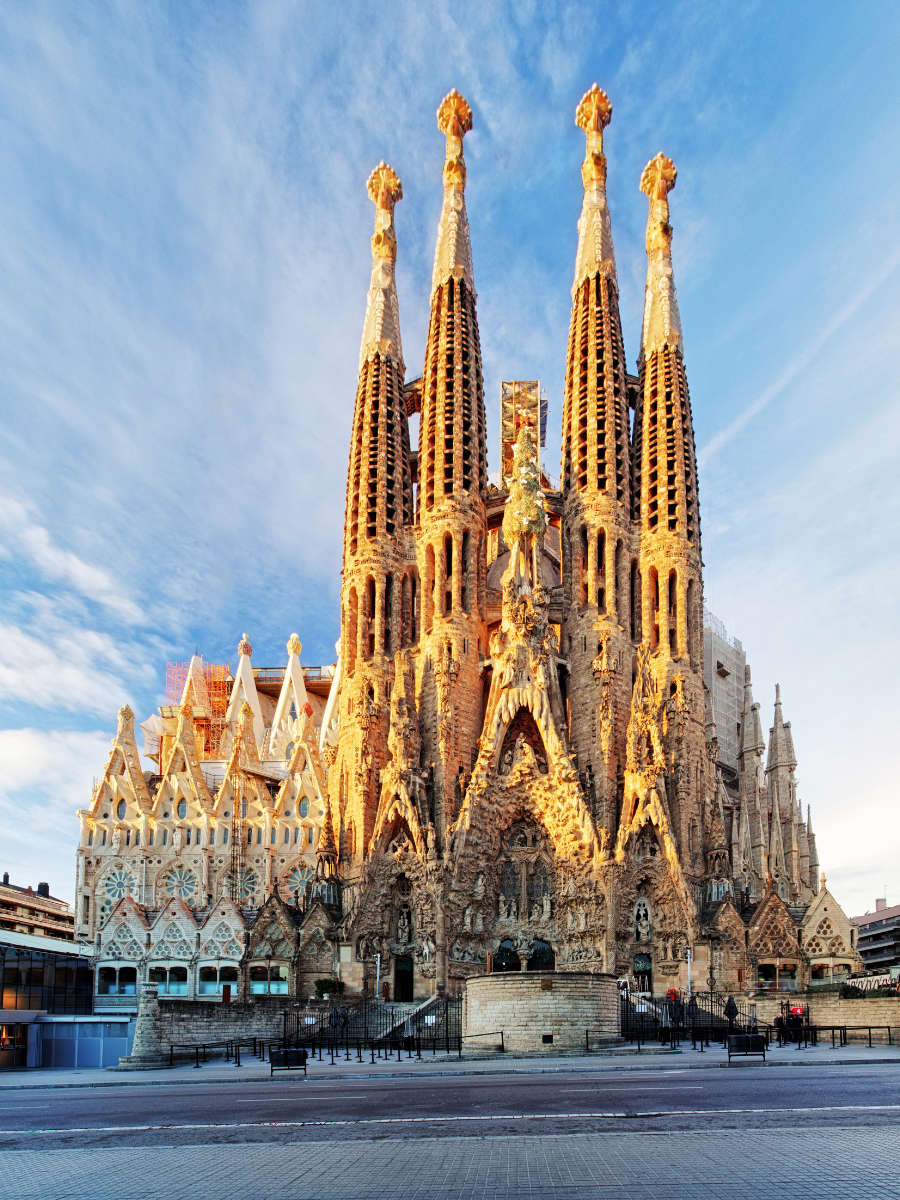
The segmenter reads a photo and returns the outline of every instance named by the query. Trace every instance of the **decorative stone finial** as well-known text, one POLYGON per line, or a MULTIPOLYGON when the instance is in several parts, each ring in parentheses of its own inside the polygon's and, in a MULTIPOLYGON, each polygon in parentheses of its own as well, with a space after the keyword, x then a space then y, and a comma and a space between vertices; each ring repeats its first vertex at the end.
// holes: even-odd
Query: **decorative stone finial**
POLYGON ((134 720, 134 714, 130 707, 126 704, 118 710, 118 719, 120 728, 126 727, 131 722, 134 720))
POLYGON ((583 97, 576 110, 576 124, 586 132, 586 151, 582 171, 583 184, 587 189, 591 182, 606 183, 606 159, 603 153, 603 131, 611 122, 612 106, 605 92, 594 83, 591 88, 583 97))
POLYGON ((472 128, 472 110, 462 95, 454 87, 442 101, 437 110, 438 128, 449 138, 455 138, 461 140, 472 128))
POLYGON ((820 891, 825 890, 826 881, 826 877, 823 871, 820 877, 820 891))
POLYGON ((437 111, 438 126, 447 138, 445 161, 443 171, 444 197, 438 230, 432 284, 432 298, 438 288, 451 278, 463 281, 474 294, 474 282, 469 231, 464 198, 466 167, 463 152, 463 137, 472 127, 472 111, 465 99, 454 89, 443 100, 437 111))
POLYGON ((248 640, 247 633, 243 633, 238 648, 239 655, 248 657, 252 656, 252 646, 248 640))
POLYGON ((603 151, 603 131, 611 120, 612 106, 605 92, 595 82, 589 91, 583 96, 576 109, 575 122, 586 134, 585 156, 581 169, 582 179, 585 195, 578 227, 579 235, 575 274, 572 291, 573 297, 584 279, 598 272, 615 280, 616 272, 609 214, 606 198, 607 161, 603 151))
POLYGON ((660 153, 646 165, 641 177, 640 188, 650 199, 650 214, 647 231, 647 250, 651 257, 655 254, 671 252, 672 229, 669 223, 668 194, 674 187, 677 177, 677 172, 671 159, 660 153))
POLYGON ((292 633, 287 643, 287 650, 289 654, 299 656, 302 650, 302 645, 297 633, 292 633))
POLYGON ((375 232, 372 239, 373 260, 386 259, 392 263, 396 262, 397 246, 393 223, 393 212, 395 203, 401 199, 403 195, 401 182, 393 169, 382 161, 371 174, 367 183, 367 190, 370 198, 376 205, 375 232))
POLYGON ((669 222, 668 194, 675 185, 677 174, 673 161, 661 153, 647 164, 641 176, 640 187, 650 200, 646 242, 648 257, 648 276, 642 337, 642 354, 646 355, 668 346, 681 353, 683 348, 680 320, 675 294, 671 252, 672 228, 669 222))
POLYGON ((437 111, 438 125, 447 138, 446 155, 443 176, 445 187, 453 187, 459 190, 464 189, 466 180, 466 169, 463 154, 463 136, 472 129, 472 112, 470 106, 454 88, 443 100, 437 111))

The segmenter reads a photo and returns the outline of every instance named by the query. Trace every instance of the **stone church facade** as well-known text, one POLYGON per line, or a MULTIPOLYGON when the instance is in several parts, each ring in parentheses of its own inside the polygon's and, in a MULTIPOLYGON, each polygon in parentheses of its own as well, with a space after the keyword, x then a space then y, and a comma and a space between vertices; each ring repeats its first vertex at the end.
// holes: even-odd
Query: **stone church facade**
POLYGON ((382 162, 367 183, 377 213, 350 449, 337 664, 316 674, 300 667, 300 641, 292 634, 285 669, 255 670, 245 635, 217 711, 209 665, 192 659, 179 697, 143 725, 158 773, 141 770, 131 710, 123 709, 105 771, 80 819, 77 932, 93 939, 110 1006, 127 1004, 121 980, 158 979, 175 995, 214 995, 228 981, 239 994, 308 995, 316 978, 340 977, 350 993, 383 981, 399 1000, 457 991, 475 973, 544 967, 614 973, 653 993, 688 986, 738 992, 836 978, 859 965, 850 924, 822 882, 809 814, 799 805, 792 738, 778 697, 767 750, 747 668, 737 770, 720 761, 711 692, 704 685, 703 587, 696 459, 681 326, 674 286, 669 198, 677 173, 664 154, 651 159, 639 182, 648 202, 648 274, 637 376, 626 372, 603 146, 612 106, 596 84, 576 108, 586 145, 562 418, 562 477, 557 490, 539 465, 540 414, 527 404, 512 407, 499 486, 488 482, 484 398, 463 144, 473 118, 464 97, 451 91, 437 112, 446 147, 426 353, 421 377, 406 381, 395 278, 394 207, 403 196, 399 177, 382 162), (410 448, 409 420, 420 417, 419 449, 410 448))

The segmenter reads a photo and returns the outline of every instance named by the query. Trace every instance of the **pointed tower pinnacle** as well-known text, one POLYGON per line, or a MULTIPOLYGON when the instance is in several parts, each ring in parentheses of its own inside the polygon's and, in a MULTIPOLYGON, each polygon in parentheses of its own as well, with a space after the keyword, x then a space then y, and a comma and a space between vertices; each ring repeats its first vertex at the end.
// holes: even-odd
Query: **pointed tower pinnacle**
POLYGON ((676 299, 671 256, 672 229, 669 223, 668 193, 675 185, 677 174, 673 161, 660 153, 646 166, 639 185, 650 201, 646 241, 649 262, 642 339, 642 353, 646 355, 665 346, 680 354, 683 350, 681 324, 676 299))
POLYGON ((474 293, 474 280, 469 229, 464 197, 466 178, 466 168, 463 151, 463 138, 472 128, 472 110, 465 100, 454 88, 443 100, 437 111, 438 126, 447 139, 445 161, 443 171, 444 195, 435 254, 431 294, 432 300, 437 289, 449 279, 464 280, 468 288, 474 293))
POLYGON ((373 266, 360 352, 360 370, 367 358, 377 353, 392 359, 402 376, 404 369, 400 331, 399 310, 395 282, 395 269, 397 245, 393 222, 394 206, 403 196, 402 185, 395 172, 382 161, 371 174, 367 183, 367 193, 376 206, 375 231, 372 240, 373 266))
POLYGON ((586 132, 585 158, 581 169, 584 192, 582 213, 578 225, 579 238, 572 294, 574 299, 578 288, 584 279, 598 272, 616 279, 616 272, 609 213, 606 196, 607 161, 603 151, 603 131, 611 122, 612 106, 606 94, 594 83, 578 105, 576 112, 576 124, 586 132))
POLYGON ((759 714, 759 704, 754 701, 751 680, 751 668, 745 665, 744 696, 744 703, 741 728, 740 754, 745 770, 749 770, 749 761, 752 756, 760 763, 765 749, 759 714))

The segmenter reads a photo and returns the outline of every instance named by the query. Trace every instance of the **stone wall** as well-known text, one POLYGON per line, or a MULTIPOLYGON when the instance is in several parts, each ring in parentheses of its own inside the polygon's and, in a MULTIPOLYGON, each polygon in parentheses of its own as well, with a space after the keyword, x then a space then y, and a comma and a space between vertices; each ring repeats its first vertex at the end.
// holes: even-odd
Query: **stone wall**
POLYGON ((891 1026, 895 1036, 900 1027, 900 997, 882 997, 841 999, 834 992, 816 996, 801 995, 795 996, 789 993, 778 997, 755 999, 758 1020, 771 1024, 781 1012, 781 1003, 786 1000, 797 1005, 809 1006, 811 1023, 820 1026, 838 1025, 849 1026, 891 1026))
POLYGON ((162 996, 159 1001, 159 1016, 157 1022, 159 1043, 165 1050, 172 1043, 198 1043, 220 1040, 235 1036, 263 1036, 280 1037, 283 1032, 283 1014, 291 997, 261 997, 258 1001, 223 1004, 219 1002, 170 999, 162 996))
MULTIPOLYGON (((506 1049, 514 1051, 547 1051, 551 1045, 556 1050, 584 1049, 586 1030, 612 1038, 619 1036, 619 999, 614 975, 585 972, 538 972, 530 971, 482 975, 466 980, 463 1005, 463 1034, 467 1036, 464 1045, 470 1048, 480 1044, 476 1034, 492 1035, 502 1030, 506 1049), (552 1037, 552 1042, 545 1042, 544 1037, 552 1037)), ((485 1036, 485 1044, 493 1040, 485 1036)))

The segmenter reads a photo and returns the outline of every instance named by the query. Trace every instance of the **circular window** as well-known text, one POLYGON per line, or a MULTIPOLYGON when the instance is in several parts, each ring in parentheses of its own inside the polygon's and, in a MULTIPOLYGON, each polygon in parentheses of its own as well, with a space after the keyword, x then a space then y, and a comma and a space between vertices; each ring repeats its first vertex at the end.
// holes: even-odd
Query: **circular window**
POLYGON ((238 879, 238 891, 239 899, 243 902, 251 901, 255 896, 259 883, 259 879, 255 871, 245 868, 240 871, 238 879))
POLYGON ((289 875, 287 881, 288 891, 292 896, 296 896, 298 891, 302 897, 306 894, 307 884, 312 884, 314 880, 313 872, 309 869, 304 867, 302 868, 295 868, 289 875))
POLYGON ((179 896, 186 899, 194 893, 196 885, 196 881, 192 872, 181 869, 171 871, 166 881, 166 889, 171 896, 179 896))
POLYGON ((130 894, 132 882, 130 873, 123 871, 117 871, 112 873, 107 877, 106 884, 106 890, 107 896, 114 900, 119 900, 123 895, 130 894))
POLYGON ((116 813, 119 820, 124 819, 127 809, 126 803, 124 799, 120 799, 117 806, 116 813))
POLYGON ((179 800, 177 807, 177 814, 179 818, 183 819, 186 815, 187 810, 187 806, 186 802, 184 798, 179 800))

